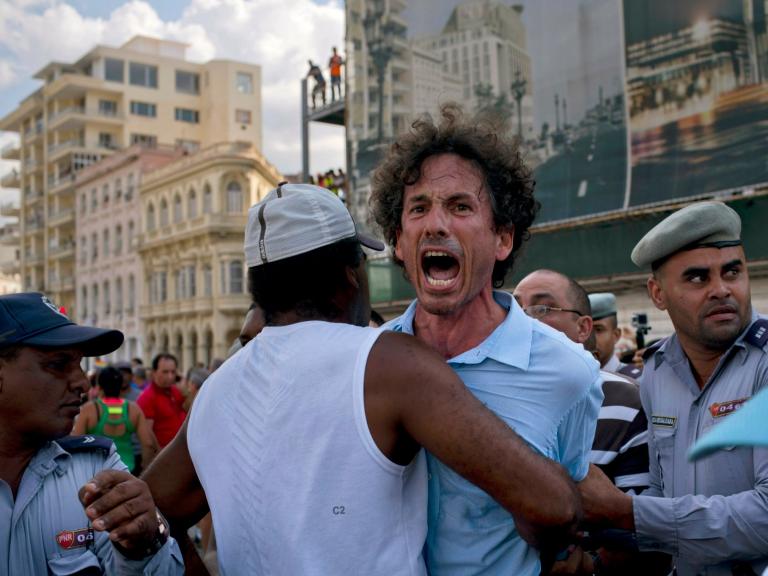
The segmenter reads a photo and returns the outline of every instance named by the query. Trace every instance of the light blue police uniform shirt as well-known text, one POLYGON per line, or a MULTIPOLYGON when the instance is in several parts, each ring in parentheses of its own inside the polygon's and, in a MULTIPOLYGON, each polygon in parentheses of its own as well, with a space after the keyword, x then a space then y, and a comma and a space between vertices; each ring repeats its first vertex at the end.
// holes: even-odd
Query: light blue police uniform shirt
POLYGON ((735 565, 746 563, 758 575, 768 566, 768 448, 730 447, 695 462, 688 461, 687 452, 696 440, 737 410, 740 405, 768 385, 768 322, 754 313, 751 323, 722 356, 705 387, 700 390, 678 338, 674 335, 648 350, 640 383, 641 400, 649 421, 650 487, 641 495, 633 497, 633 511, 638 543, 642 550, 658 550, 674 555, 678 576, 731 576, 735 565))
MULTIPOLYGON (((447 361, 470 391, 499 416, 538 452, 562 464, 576 482, 582 480, 587 474, 597 419, 603 398, 598 362, 579 344, 574 343, 561 333, 526 315, 509 293, 494 290, 495 301, 508 311, 506 318, 481 344, 447 361)), ((427 556, 429 570, 432 575, 495 575, 538 576, 540 569, 539 554, 517 534, 513 517, 485 492, 460 476, 429 454, 429 500, 427 556)), ((390 330, 412 334, 416 301, 402 315, 384 326, 390 330)))
POLYGON ((99 471, 107 469, 127 470, 112 446, 109 451, 98 449, 68 453, 56 442, 48 442, 32 459, 24 472, 15 501, 8 484, 0 479, 0 576, 71 574, 90 568, 96 568, 106 574, 135 575, 182 575, 184 571, 181 553, 175 540, 171 537, 155 555, 140 561, 126 559, 112 545, 106 532, 93 532, 92 545, 84 546, 84 540, 87 536, 88 519, 78 497, 78 490, 99 471))

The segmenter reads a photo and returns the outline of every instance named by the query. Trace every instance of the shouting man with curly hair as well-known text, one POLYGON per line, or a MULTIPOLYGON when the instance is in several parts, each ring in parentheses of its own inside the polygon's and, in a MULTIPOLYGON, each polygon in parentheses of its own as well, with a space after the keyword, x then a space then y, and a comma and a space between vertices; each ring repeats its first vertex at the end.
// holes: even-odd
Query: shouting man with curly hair
MULTIPOLYGON (((440 353, 472 392, 540 453, 560 463, 577 483, 587 477, 589 455, 602 396, 598 363, 582 347, 571 342, 564 335, 527 316, 510 294, 498 290, 528 234, 538 207, 533 195, 534 183, 506 126, 487 116, 466 117, 456 104, 445 104, 436 125, 428 116, 416 121, 409 132, 398 138, 373 176, 372 211, 418 296, 403 315, 389 323, 388 328, 414 335, 440 353)), ((541 570, 539 553, 522 539, 512 517, 487 494, 430 456, 429 504, 427 553, 430 574, 495 574, 538 575, 541 570)))

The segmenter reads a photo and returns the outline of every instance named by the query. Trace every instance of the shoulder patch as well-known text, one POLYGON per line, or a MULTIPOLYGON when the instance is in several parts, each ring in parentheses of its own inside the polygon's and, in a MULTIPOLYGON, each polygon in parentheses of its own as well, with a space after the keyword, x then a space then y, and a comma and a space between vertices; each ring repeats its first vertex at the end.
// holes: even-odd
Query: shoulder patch
POLYGON ((643 360, 646 360, 652 355, 666 342, 668 338, 662 338, 657 342, 650 346, 646 348, 642 355, 643 360))
POLYGON ((103 451, 108 455, 114 445, 112 439, 94 435, 83 435, 81 436, 69 436, 55 440, 60 447, 69 453, 83 452, 97 450, 103 451))
POLYGON ((759 348, 763 348, 768 341, 768 319, 758 319, 749 328, 744 340, 759 348))

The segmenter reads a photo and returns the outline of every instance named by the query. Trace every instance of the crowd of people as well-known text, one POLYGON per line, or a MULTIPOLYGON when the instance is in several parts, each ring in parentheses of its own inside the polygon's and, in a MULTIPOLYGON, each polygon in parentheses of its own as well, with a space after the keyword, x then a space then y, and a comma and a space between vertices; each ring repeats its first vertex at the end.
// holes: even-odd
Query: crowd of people
POLYGON ((40 293, 0 296, 0 551, 0 574, 76 573, 88 570, 111 574, 220 574, 647 575, 760 575, 768 568, 768 456, 768 436, 733 432, 746 430, 768 380, 768 321, 753 310, 739 215, 722 202, 699 202, 675 211, 644 235, 630 256, 647 277, 650 302, 668 314, 676 332, 645 348, 641 369, 617 359, 616 297, 610 293, 588 294, 578 282, 555 270, 539 269, 518 282, 511 293, 501 289, 528 237, 539 207, 532 178, 509 131, 495 117, 465 115, 458 105, 444 104, 437 119, 421 118, 395 143, 372 175, 371 214, 417 295, 405 311, 378 328, 369 301, 365 251, 382 251, 386 244, 360 233, 340 199, 316 185, 282 183, 249 210, 244 245, 252 304, 229 358, 212 373, 196 368, 177 384, 177 359, 165 352, 155 356, 144 387, 134 380, 137 366, 110 366, 98 373, 93 401, 80 405, 89 392, 81 358, 109 354, 123 343, 120 331, 76 326, 40 293), (187 530, 209 517, 216 560, 205 566, 187 536, 187 530))

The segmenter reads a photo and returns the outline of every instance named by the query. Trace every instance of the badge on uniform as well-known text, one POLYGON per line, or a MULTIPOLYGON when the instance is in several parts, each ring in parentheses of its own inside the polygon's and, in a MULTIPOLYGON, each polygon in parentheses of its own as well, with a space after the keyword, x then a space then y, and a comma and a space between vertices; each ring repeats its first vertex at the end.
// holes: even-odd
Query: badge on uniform
POLYGON ((674 428, 676 423, 676 417, 670 416, 664 416, 652 415, 651 421, 653 425, 666 428, 674 428))
POLYGON ((709 408, 711 414, 713 418, 719 418, 737 411, 749 398, 740 398, 740 399, 717 403, 713 403, 709 408))
POLYGON ((64 549, 67 550, 76 548, 87 547, 93 542, 94 536, 93 528, 83 528, 78 530, 63 530, 56 535, 56 541, 59 546, 64 549))

